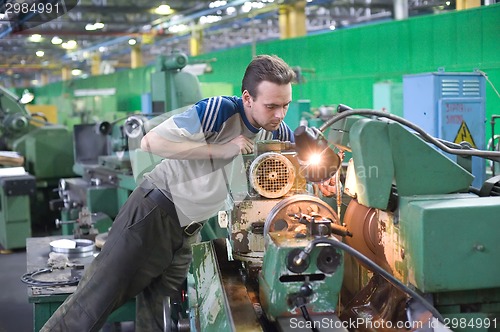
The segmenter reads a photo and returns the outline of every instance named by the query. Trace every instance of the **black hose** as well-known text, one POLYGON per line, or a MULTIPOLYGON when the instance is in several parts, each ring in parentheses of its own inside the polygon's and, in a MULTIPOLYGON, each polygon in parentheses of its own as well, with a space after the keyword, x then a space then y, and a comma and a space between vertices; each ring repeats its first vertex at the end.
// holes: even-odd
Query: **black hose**
POLYGON ((430 135, 418 126, 407 120, 398 116, 388 113, 366 109, 356 109, 339 113, 331 118, 318 129, 323 132, 333 124, 344 118, 355 115, 368 115, 387 118, 397 122, 415 131, 425 140, 447 153, 466 156, 478 156, 496 161, 500 160, 500 152, 496 151, 488 151, 473 149, 460 149, 450 148, 440 140, 430 135))
POLYGON ((309 243, 294 259, 295 264, 300 264, 310 253, 315 246, 321 243, 329 244, 334 247, 345 251, 359 260, 364 264, 381 275, 385 279, 390 283, 410 296, 421 302, 423 306, 437 318, 440 322, 444 324, 444 320, 442 316, 433 305, 428 302, 425 298, 415 291, 405 285, 388 272, 358 251, 335 238, 325 238, 316 238, 309 243))

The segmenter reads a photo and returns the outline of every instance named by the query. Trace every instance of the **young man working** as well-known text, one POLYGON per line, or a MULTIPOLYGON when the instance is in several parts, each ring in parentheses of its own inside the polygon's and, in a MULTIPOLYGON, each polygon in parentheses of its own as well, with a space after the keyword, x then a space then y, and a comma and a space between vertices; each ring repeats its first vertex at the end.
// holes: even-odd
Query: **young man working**
POLYGON ((293 70, 282 60, 275 56, 262 55, 254 58, 247 68, 242 81, 242 97, 214 97, 200 101, 183 113, 173 116, 156 127, 144 136, 141 142, 141 149, 166 158, 145 176, 145 180, 133 191, 115 219, 107 240, 100 253, 87 270, 76 291, 61 306, 43 327, 41 331, 98 331, 112 312, 131 298, 137 296, 136 331, 163 331, 163 299, 179 290, 186 277, 191 260, 191 246, 195 239, 195 235, 205 220, 226 208, 229 186, 227 173, 238 155, 252 153, 254 141, 260 139, 275 139, 293 142, 293 133, 283 121, 292 98, 291 83, 295 77, 293 70))

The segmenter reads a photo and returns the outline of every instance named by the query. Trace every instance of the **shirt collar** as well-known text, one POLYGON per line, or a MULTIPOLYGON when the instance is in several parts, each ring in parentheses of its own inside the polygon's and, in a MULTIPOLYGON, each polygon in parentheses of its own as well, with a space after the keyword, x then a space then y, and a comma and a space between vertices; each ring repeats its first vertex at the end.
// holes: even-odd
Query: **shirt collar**
POLYGON ((259 132, 261 128, 257 128, 250 123, 245 113, 242 97, 238 101, 239 108, 241 117, 246 127, 253 133, 257 133, 259 132))

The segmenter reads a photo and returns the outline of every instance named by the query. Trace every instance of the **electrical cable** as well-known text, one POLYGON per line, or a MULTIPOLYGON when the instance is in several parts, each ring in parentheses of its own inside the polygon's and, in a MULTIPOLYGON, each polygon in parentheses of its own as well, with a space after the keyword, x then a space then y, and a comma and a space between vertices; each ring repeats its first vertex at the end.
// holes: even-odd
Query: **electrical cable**
POLYGON ((444 324, 444 320, 442 316, 433 305, 428 302, 424 297, 401 282, 388 272, 379 266, 360 252, 335 238, 327 238, 321 237, 313 239, 294 259, 294 264, 300 265, 305 258, 310 254, 313 248, 319 244, 328 244, 336 248, 347 252, 359 260, 364 264, 381 275, 385 279, 390 283, 410 296, 416 299, 435 317, 444 324))
POLYGON ((53 286, 70 286, 77 285, 81 278, 76 276, 72 276, 71 279, 60 281, 44 281, 35 279, 34 277, 45 273, 49 273, 53 272, 53 268, 44 268, 31 272, 26 273, 21 277, 21 281, 29 285, 42 287, 53 286))
POLYGON ((311 323, 311 330, 314 332, 319 332, 319 331, 314 325, 314 323, 311 318, 305 304, 300 306, 300 309, 304 319, 308 322, 311 323))
POLYGON ((483 76, 490 85, 498 97, 500 98, 500 94, 497 89, 496 89, 494 85, 489 79, 487 75, 484 71, 478 70, 476 71, 483 76))
POLYGON ((444 152, 457 155, 482 157, 496 161, 500 160, 500 151, 488 151, 473 149, 474 148, 462 149, 451 148, 447 145, 454 145, 451 142, 443 143, 443 140, 437 139, 426 132, 420 127, 405 119, 389 113, 367 109, 354 109, 339 113, 331 118, 318 129, 323 132, 333 124, 347 117, 355 115, 367 115, 387 118, 397 122, 417 132, 423 139, 444 151, 444 152))

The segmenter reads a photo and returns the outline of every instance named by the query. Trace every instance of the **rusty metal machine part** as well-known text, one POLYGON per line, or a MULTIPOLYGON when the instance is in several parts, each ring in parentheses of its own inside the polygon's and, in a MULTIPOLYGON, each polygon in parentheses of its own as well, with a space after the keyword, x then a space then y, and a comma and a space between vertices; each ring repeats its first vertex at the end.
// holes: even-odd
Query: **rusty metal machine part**
POLYGON ((300 232, 306 229, 306 226, 300 222, 303 217, 307 218, 313 216, 316 218, 330 219, 333 223, 338 223, 338 217, 334 210, 327 204, 317 197, 308 195, 294 195, 284 199, 274 206, 266 219, 264 227, 264 237, 267 242, 267 234, 270 232, 287 230, 293 232, 300 232))
POLYGON ((384 248, 381 242, 381 237, 378 223, 377 210, 373 208, 369 208, 358 203, 357 199, 352 199, 347 207, 344 218, 345 225, 353 235, 352 237, 346 237, 345 240, 348 245, 360 252, 386 270, 390 271, 389 265, 385 257, 384 248))
POLYGON ((252 163, 250 167, 249 177, 251 185, 261 196, 268 198, 276 198, 284 196, 290 191, 294 184, 295 178, 295 168, 291 162, 284 156, 278 153, 270 152, 258 156, 252 163))

